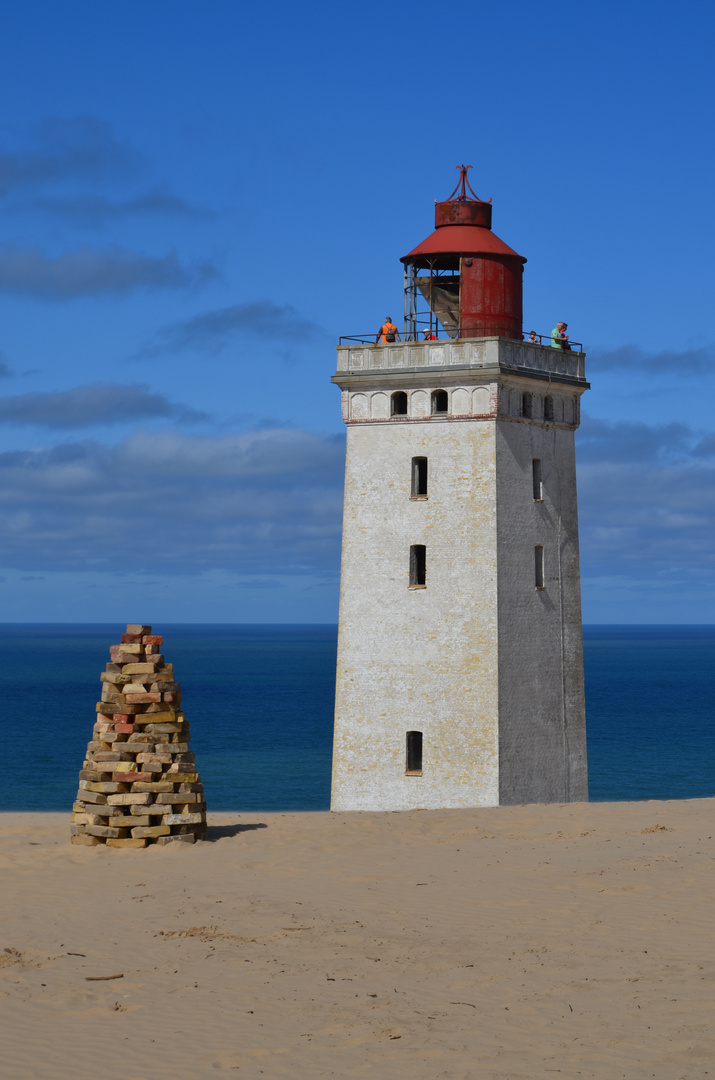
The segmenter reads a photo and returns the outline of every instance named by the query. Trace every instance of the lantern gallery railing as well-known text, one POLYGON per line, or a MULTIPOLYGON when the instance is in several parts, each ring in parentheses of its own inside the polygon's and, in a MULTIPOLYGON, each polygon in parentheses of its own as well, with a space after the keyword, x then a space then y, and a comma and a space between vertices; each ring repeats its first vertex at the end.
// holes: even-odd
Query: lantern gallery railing
MULTIPOLYGON (((442 330, 440 335, 440 328, 431 328, 426 327, 415 334, 410 333, 404 334, 400 332, 401 342, 418 342, 434 340, 448 341, 457 339, 468 340, 480 340, 460 330, 448 335, 442 330)), ((379 335, 375 331, 371 334, 347 335, 339 337, 339 346, 354 343, 366 345, 375 344, 375 340, 379 335)), ((551 333, 541 334, 531 331, 527 334, 523 334, 521 340, 526 343, 552 348, 559 348, 552 345, 551 333), (532 333, 536 334, 534 338, 530 337, 532 333)), ((584 348, 582 343, 569 340, 567 351, 583 352, 584 348)), ((483 336, 493 337, 498 335, 491 333, 483 336)))
POLYGON ((392 378, 397 370, 405 372, 421 372, 436 369, 457 371, 483 369, 490 371, 505 370, 512 372, 523 370, 557 378, 580 381, 585 380, 585 354, 575 349, 565 350, 502 337, 488 337, 457 340, 448 339, 406 342, 376 346, 374 340, 342 338, 338 351, 338 372, 372 377, 385 372, 392 378))

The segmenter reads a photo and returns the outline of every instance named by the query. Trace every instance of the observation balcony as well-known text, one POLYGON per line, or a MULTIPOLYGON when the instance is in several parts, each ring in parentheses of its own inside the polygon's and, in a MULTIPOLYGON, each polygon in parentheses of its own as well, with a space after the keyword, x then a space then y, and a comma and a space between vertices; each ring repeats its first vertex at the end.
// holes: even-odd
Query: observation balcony
POLYGON ((376 345, 358 341, 338 346, 337 374, 332 381, 343 383, 345 376, 366 376, 382 380, 391 373, 408 375, 438 371, 442 374, 508 374, 534 377, 539 380, 555 381, 587 387, 585 376, 585 352, 576 350, 573 343, 569 351, 526 341, 518 341, 502 337, 469 338, 420 341, 376 345))

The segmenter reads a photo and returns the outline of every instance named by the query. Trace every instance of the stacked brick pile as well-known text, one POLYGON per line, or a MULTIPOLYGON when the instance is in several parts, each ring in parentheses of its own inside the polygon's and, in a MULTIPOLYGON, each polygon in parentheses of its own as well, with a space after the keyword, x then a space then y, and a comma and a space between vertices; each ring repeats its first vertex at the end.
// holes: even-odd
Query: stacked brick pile
POLYGON ((150 626, 129 624, 120 644, 110 646, 110 662, 100 677, 103 685, 92 738, 79 777, 79 789, 72 813, 72 844, 139 848, 151 843, 188 842, 203 838, 207 827, 203 789, 189 745, 189 726, 181 709, 181 687, 175 680, 172 664, 166 664, 161 651, 163 638, 152 634, 150 626))

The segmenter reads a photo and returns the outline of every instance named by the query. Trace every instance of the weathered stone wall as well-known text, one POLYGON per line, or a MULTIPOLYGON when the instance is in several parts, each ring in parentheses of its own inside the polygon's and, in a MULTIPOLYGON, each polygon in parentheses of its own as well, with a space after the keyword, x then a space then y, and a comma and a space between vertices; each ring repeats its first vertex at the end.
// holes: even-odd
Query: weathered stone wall
POLYGON ((494 423, 451 424, 445 421, 423 426, 408 424, 353 426, 348 431, 332 803, 333 809, 402 809, 494 805, 498 799, 497 714, 497 591, 494 423), (405 737, 408 730, 424 732, 423 776, 405 775, 405 737), (427 545, 427 588, 409 589, 409 549, 412 544, 427 545), (411 500, 411 461, 415 455, 428 457, 428 499, 411 500))
POLYGON ((587 798, 585 718, 583 680, 575 459, 573 430, 523 420, 496 424, 497 462, 497 511, 499 667, 499 801, 503 804, 564 801, 587 798), (543 546, 545 576, 543 590, 535 587, 535 545, 543 546), (543 501, 533 499, 533 459, 541 461, 543 501))
POLYGON ((586 798, 587 793, 576 490, 573 433, 579 422, 579 397, 585 388, 583 355, 501 339, 340 348, 335 382, 341 387, 343 415, 348 427, 332 800, 335 810, 459 807, 586 798), (406 773, 405 737, 408 730, 424 733, 422 775, 406 773), (426 546, 426 588, 409 588, 409 550, 414 543, 426 546), (428 458, 428 499, 410 499, 412 457, 428 458), (535 587, 535 545, 544 547, 546 576, 543 590, 535 587), (532 459, 542 461, 543 501, 533 500, 532 459), (447 392, 447 413, 435 414, 430 401, 434 390, 447 392), (406 415, 392 415, 391 394, 406 393, 406 415))

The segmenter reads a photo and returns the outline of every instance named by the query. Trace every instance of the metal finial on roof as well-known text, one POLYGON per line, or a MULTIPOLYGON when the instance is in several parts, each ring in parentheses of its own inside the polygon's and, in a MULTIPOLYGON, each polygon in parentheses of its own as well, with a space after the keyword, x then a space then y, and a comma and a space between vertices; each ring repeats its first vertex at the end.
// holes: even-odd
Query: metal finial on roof
POLYGON ((472 189, 467 177, 467 171, 473 167, 470 165, 463 165, 454 167, 460 171, 460 180, 452 193, 446 201, 473 201, 467 193, 467 188, 476 202, 486 202, 491 203, 493 199, 485 200, 480 199, 472 189))

